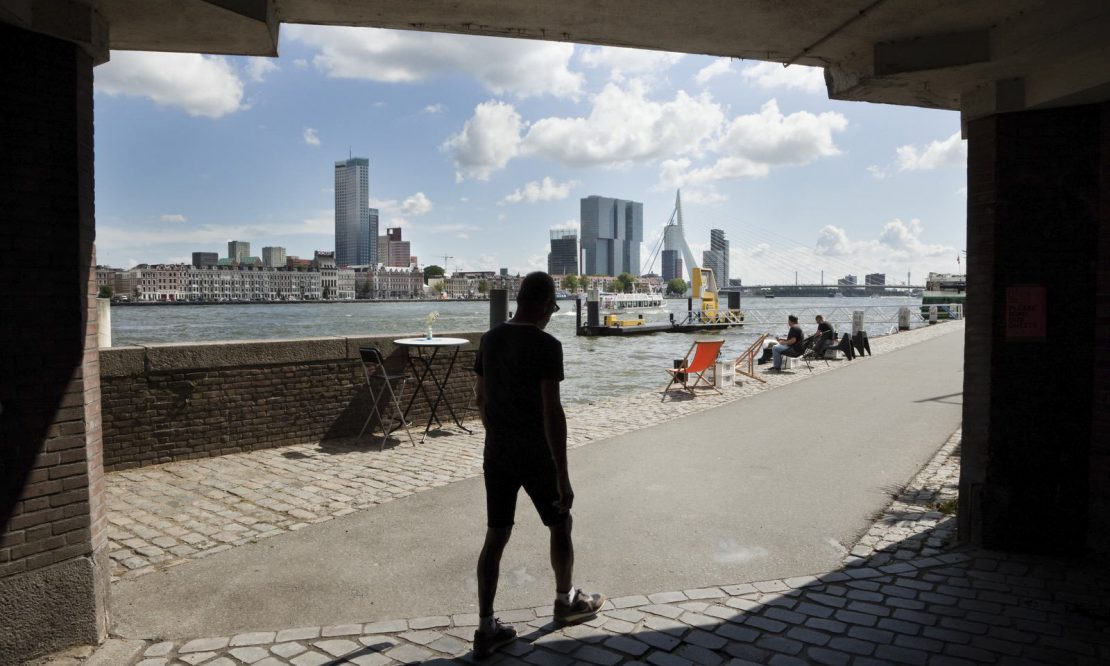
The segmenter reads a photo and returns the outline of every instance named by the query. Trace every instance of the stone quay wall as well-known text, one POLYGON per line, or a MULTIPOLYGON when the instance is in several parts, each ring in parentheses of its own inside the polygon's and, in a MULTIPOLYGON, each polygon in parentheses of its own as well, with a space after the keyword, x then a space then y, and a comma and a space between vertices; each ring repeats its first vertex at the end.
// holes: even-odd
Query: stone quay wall
MULTIPOLYGON (((405 386, 401 404, 405 407, 417 384, 407 357, 417 352, 394 344, 391 337, 324 337, 290 340, 217 342, 120 347, 100 349, 104 466, 108 471, 285 446, 355 437, 371 412, 369 393, 358 348, 372 345, 381 351, 390 371, 407 371, 410 378, 405 386)), ((473 408, 474 356, 481 333, 442 333, 442 337, 465 337, 447 387, 447 396, 460 419, 477 418, 473 408)), ((430 413, 435 387, 429 377, 408 413, 414 437, 419 437, 430 413)), ((440 350, 432 371, 443 378, 451 355, 449 348, 440 350)), ((451 426, 450 415, 442 405, 437 411, 444 426, 451 426)), ((363 434, 366 446, 377 446, 381 435, 363 434)), ((402 430, 394 435, 408 444, 402 430)))

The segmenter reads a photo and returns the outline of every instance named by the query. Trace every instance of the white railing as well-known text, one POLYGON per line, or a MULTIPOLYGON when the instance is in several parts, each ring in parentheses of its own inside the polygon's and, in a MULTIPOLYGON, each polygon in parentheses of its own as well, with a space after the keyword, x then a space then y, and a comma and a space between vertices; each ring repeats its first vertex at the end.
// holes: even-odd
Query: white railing
MULTIPOLYGON (((790 308, 780 307, 743 308, 745 324, 757 326, 763 325, 780 326, 785 324, 788 315, 793 314, 798 316, 803 325, 810 326, 816 315, 820 314, 838 330, 851 330, 854 312, 862 311, 864 325, 870 329, 890 330, 894 332, 898 330, 900 311, 904 308, 909 309, 909 323, 912 328, 927 322, 929 318, 928 311, 930 305, 900 305, 875 305, 819 307, 815 306, 790 308)), ((949 303, 937 304, 938 314, 945 313, 951 319, 963 319, 963 303, 949 303)))

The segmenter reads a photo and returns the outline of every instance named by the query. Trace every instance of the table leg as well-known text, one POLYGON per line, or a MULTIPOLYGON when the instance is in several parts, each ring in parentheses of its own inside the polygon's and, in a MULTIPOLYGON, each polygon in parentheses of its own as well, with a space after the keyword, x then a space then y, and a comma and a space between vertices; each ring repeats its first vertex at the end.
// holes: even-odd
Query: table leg
MULTIPOLYGON (((408 404, 404 411, 404 418, 408 421, 408 415, 418 395, 423 394, 427 404, 432 405, 432 400, 428 394, 425 382, 426 378, 431 372, 431 366, 439 348, 433 348, 430 358, 426 359, 421 351, 417 351, 415 357, 409 350, 408 359, 413 371, 416 383, 408 404), (422 373, 417 366, 418 361, 424 366, 422 373)), ((428 422, 429 429, 433 418, 439 426, 443 425, 433 409, 428 422)), ((434 373, 432 376, 434 382, 434 373)))
POLYGON ((434 372, 432 373, 433 379, 438 389, 436 401, 433 407, 433 414, 441 401, 445 404, 456 426, 469 434, 471 431, 462 424, 454 411, 449 399, 446 398, 445 393, 446 386, 450 378, 459 351, 459 347, 455 347, 446 372, 442 382, 435 378, 434 372))

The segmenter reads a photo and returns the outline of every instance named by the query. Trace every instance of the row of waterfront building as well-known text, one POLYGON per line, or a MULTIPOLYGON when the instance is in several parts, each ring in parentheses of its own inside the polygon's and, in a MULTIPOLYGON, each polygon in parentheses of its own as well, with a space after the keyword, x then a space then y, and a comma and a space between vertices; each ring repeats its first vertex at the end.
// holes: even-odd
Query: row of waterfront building
POLYGON ((316 252, 314 258, 304 263, 299 259, 284 267, 272 268, 245 262, 234 265, 142 264, 130 269, 97 266, 97 284, 102 293, 111 293, 119 300, 152 303, 185 302, 207 303, 222 302, 259 302, 377 299, 472 298, 481 296, 493 288, 507 288, 514 298, 521 278, 508 275, 505 268, 499 274, 492 271, 457 272, 449 277, 433 278, 426 284, 423 272, 415 266, 396 267, 381 265, 337 267, 334 252, 316 252))

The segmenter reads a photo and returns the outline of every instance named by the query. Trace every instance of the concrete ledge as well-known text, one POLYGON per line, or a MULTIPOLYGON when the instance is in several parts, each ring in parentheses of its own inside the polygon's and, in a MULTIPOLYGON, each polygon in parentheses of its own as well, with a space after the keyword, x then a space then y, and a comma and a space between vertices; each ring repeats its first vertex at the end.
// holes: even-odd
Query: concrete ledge
POLYGON ((317 361, 332 361, 346 358, 345 339, 338 337, 322 337, 287 340, 265 340, 222 342, 209 342, 182 344, 159 344, 146 346, 146 365, 148 370, 156 372, 297 363, 317 361))
POLYGON ((100 348, 99 353, 100 371, 101 377, 120 377, 140 375, 145 371, 146 348, 139 346, 122 347, 100 348))

